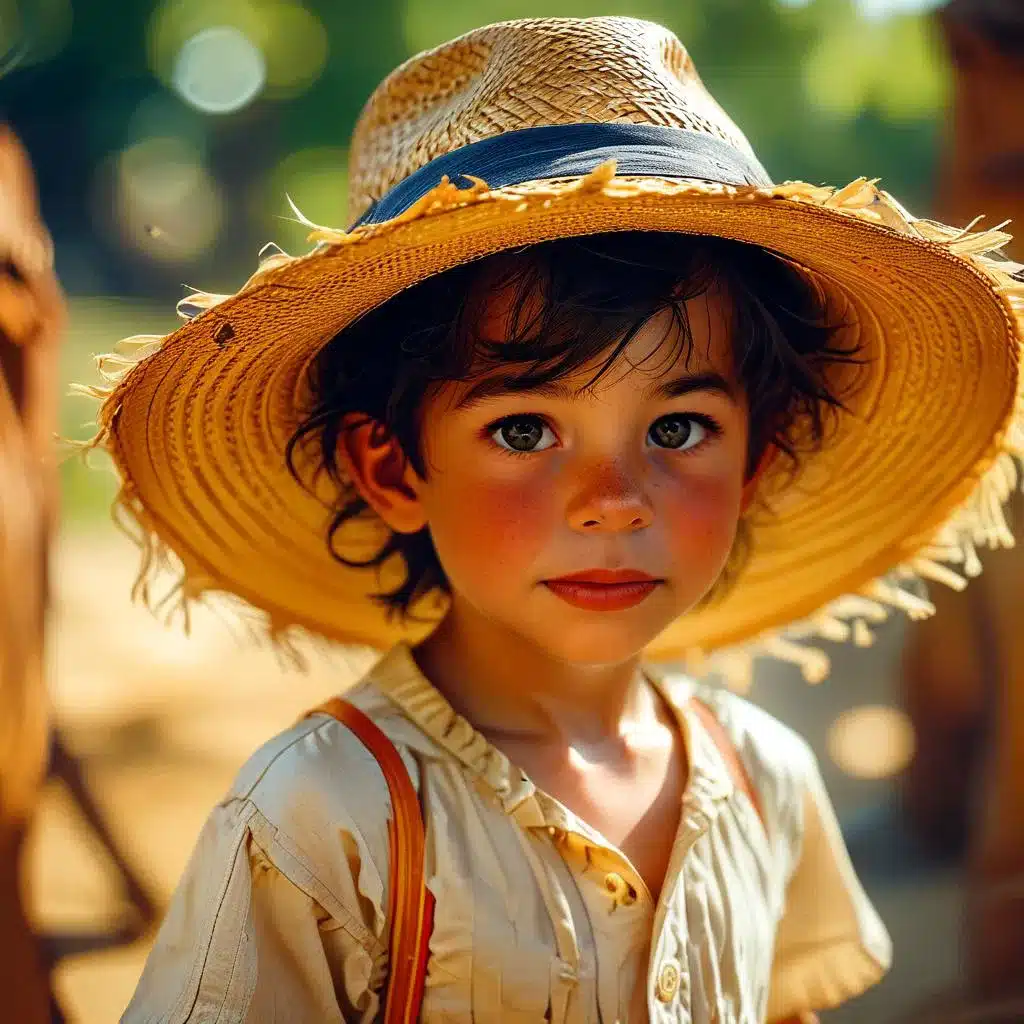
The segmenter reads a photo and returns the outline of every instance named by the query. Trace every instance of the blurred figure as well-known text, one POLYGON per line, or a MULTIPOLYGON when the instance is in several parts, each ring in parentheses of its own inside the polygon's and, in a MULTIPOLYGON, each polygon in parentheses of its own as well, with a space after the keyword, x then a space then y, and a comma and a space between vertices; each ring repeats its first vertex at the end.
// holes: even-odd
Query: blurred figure
POLYGON ((987 215, 986 226, 1011 218, 1010 231, 1017 235, 1006 252, 1018 261, 1024 261, 1024 35, 1024 4, 1019 0, 952 0, 940 13, 940 20, 954 70, 950 134, 939 198, 939 215, 954 223, 965 223, 981 209, 987 215))
MULTIPOLYGON (((934 854, 966 857, 968 888, 964 951, 967 993, 954 1018, 983 1022, 1024 1020, 1024 787, 1024 543, 1024 501, 1018 496, 1010 517, 1019 544, 1013 552, 986 561, 984 574, 961 594, 934 587, 938 617, 913 627, 906 652, 904 679, 907 706, 917 731, 919 752, 905 779, 905 806, 911 825, 934 854)), ((972 211, 985 210, 987 225, 1013 218, 1009 230, 1017 235, 1007 254, 1024 261, 1024 4, 1017 0, 954 0, 939 14, 954 70, 952 127, 941 187, 939 217, 950 223, 965 223, 972 211)), ((926 1018, 937 1021, 938 1006, 926 1018)))
MULTIPOLYGON (((989 1023, 1024 1020, 1024 806, 1024 543, 985 562, 985 573, 961 594, 935 587, 932 597, 938 609, 938 618, 913 626, 905 655, 904 676, 907 708, 917 731, 918 753, 905 779, 904 804, 912 827, 934 853, 965 856, 968 876, 963 948, 968 1002, 978 1001, 965 1019, 989 1023)), ((1015 501, 1013 529, 1018 537, 1024 536, 1024 500, 1015 501)))
POLYGON ((47 712, 42 663, 47 541, 56 511, 56 492, 52 440, 56 425, 57 340, 64 317, 63 300, 53 273, 50 239, 39 218, 33 176, 25 152, 9 128, 0 128, 0 951, 0 988, 4 1001, 4 1019, 29 1024, 51 1020, 50 999, 44 959, 25 918, 19 866, 23 842, 47 763, 47 712))

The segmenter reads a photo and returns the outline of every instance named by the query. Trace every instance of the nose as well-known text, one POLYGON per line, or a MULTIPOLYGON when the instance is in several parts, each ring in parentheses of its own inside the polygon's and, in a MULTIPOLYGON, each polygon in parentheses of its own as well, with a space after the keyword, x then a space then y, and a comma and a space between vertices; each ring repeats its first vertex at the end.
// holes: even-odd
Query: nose
POLYGON ((567 514, 569 524, 573 529, 585 532, 632 532, 649 526, 653 518, 653 508, 639 481, 621 465, 607 463, 586 470, 586 478, 570 502, 567 514))

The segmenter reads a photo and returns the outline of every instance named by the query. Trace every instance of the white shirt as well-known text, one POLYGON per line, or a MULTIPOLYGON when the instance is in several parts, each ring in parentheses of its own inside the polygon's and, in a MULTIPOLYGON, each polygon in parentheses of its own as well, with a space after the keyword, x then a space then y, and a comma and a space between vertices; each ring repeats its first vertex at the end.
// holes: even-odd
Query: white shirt
MULTIPOLYGON (((455 711, 419 670, 408 648, 398 645, 347 694, 397 745, 420 793, 427 833, 427 879, 437 903, 421 1020, 428 1023, 479 1021, 570 1024, 625 1021, 633 986, 646 975, 648 1015, 656 1023, 756 1024, 838 1004, 878 981, 891 961, 888 935, 854 875, 812 752, 798 735, 738 696, 699 687, 721 722, 758 790, 767 826, 732 777, 714 742, 686 705, 698 686, 686 677, 650 675, 678 716, 691 765, 672 857, 657 907, 623 853, 532 782, 455 711)), ((378 766, 357 738, 333 719, 317 714, 266 743, 243 767, 232 789, 205 824, 123 1022, 138 1024, 374 1021, 387 971, 388 793, 378 766)))

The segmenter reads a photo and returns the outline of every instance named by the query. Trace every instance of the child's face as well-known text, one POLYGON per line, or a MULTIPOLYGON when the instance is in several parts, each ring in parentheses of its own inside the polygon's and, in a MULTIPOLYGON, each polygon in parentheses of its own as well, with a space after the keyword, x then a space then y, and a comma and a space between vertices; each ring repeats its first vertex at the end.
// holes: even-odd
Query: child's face
MULTIPOLYGON (((427 479, 406 468, 402 487, 381 498, 372 481, 359 488, 393 528, 411 530, 427 524, 454 599, 461 607, 571 663, 612 663, 630 658, 709 592, 724 567, 752 484, 746 482, 748 411, 732 365, 727 298, 711 293, 686 303, 694 342, 689 360, 674 359, 677 326, 666 312, 648 322, 602 379, 591 390, 581 391, 597 367, 588 367, 542 392, 478 394, 480 382, 446 384, 427 399, 421 424, 427 479), (557 582, 563 576, 608 569, 637 571, 654 581, 619 585, 557 582)), ((480 330, 488 339, 503 339, 510 294, 499 293, 484 299, 480 330)), ((501 373, 490 373, 481 380, 490 386, 501 373)))

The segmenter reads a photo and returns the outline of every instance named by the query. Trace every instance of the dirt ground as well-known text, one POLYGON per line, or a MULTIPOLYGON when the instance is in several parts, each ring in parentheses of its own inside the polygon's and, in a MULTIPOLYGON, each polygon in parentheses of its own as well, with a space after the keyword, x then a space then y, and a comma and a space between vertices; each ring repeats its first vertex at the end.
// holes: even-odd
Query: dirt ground
MULTIPOLYGON (((282 665, 272 651, 256 649, 213 613, 196 614, 190 639, 178 627, 168 628, 128 598, 137 560, 133 546, 110 528, 65 535, 57 550, 51 668, 56 722, 69 748, 81 759, 91 788, 125 853, 162 904, 168 899, 205 816, 247 756, 263 741, 329 694, 342 690, 370 660, 369 652, 318 654, 305 675, 282 665)), ((900 631, 890 628, 872 653, 840 654, 832 681, 813 690, 783 667, 764 671, 756 682, 753 697, 806 734, 821 755, 825 775, 841 814, 852 826, 865 879, 896 939, 898 970, 872 997, 827 1017, 828 1024, 882 1021, 955 975, 958 891, 954 875, 902 868, 892 827, 878 816, 890 794, 888 782, 852 779, 827 758, 827 734, 838 713, 857 704, 891 703, 893 662, 900 631)), ((123 901, 113 869, 59 784, 49 785, 35 831, 28 868, 37 925, 47 931, 87 930, 116 920, 123 901)), ((149 945, 145 940, 125 949, 65 959, 55 977, 60 1001, 70 1019, 79 1024, 104 1024, 117 1020, 132 993, 149 945)))

